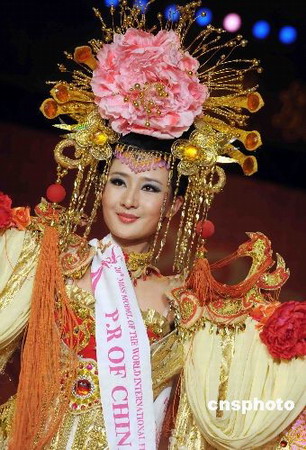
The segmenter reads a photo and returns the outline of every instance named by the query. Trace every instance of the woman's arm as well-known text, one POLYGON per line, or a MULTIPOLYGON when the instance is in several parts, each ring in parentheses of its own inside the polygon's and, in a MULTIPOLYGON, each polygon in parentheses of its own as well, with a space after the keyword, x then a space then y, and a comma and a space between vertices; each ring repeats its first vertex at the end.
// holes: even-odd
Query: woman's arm
POLYGON ((3 354, 7 352, 9 347, 16 339, 20 335, 26 324, 28 319, 33 283, 39 252, 39 239, 34 232, 26 231, 21 231, 14 229, 10 229, 0 236, 0 352, 3 354))

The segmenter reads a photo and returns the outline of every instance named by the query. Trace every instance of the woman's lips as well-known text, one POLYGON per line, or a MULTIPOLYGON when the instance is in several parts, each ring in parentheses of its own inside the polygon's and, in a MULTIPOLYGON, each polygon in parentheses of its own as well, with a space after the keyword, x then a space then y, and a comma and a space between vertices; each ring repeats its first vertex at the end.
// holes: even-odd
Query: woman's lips
POLYGON ((136 221, 139 217, 131 214, 119 213, 117 213, 119 220, 124 223, 131 223, 136 221))

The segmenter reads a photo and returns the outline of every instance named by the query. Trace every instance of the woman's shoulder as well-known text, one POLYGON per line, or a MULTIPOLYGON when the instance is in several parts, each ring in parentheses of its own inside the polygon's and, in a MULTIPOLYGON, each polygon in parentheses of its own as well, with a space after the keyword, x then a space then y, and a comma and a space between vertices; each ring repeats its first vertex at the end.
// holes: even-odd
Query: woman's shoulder
POLYGON ((39 253, 40 241, 40 234, 32 230, 24 229, 26 230, 19 230, 15 228, 10 228, 0 234, 0 264, 1 268, 0 273, 0 293, 13 273, 20 269, 21 271, 24 264, 29 265, 32 260, 36 260, 39 253))
POLYGON ((170 294, 172 290, 183 286, 188 275, 187 270, 185 270, 177 274, 164 276, 163 277, 165 281, 164 282, 168 289, 166 293, 168 294, 169 293, 170 294))
POLYGON ((0 259, 2 268, 1 272, 2 276, 4 271, 6 276, 5 265, 11 270, 7 271, 13 270, 19 259, 22 252, 31 252, 31 250, 37 250, 37 246, 39 245, 39 233, 36 232, 32 218, 30 214, 30 206, 25 206, 13 207, 12 199, 7 195, 0 191, 0 259))
POLYGON ((1 261, 7 257, 7 253, 13 250, 14 249, 15 253, 18 248, 22 248, 25 237, 28 232, 25 230, 20 230, 13 228, 2 231, 0 234, 0 253, 1 261))

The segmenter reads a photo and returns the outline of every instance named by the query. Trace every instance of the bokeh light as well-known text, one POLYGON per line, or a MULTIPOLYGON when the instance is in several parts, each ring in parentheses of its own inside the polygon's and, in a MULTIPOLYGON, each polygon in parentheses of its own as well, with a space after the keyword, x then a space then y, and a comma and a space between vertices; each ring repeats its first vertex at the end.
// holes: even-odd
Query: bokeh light
POLYGON ((180 14, 175 4, 171 5, 170 4, 167 8, 166 6, 165 12, 164 14, 166 19, 173 22, 177 22, 179 20, 180 14))
POLYGON ((106 6, 109 7, 113 6, 116 7, 119 5, 119 0, 104 0, 106 6))
POLYGON ((134 2, 134 6, 140 9, 142 13, 145 13, 147 9, 148 0, 137 0, 134 2))
POLYGON ((231 13, 227 15, 226 15, 223 21, 223 25, 224 29, 230 32, 235 32, 239 30, 241 26, 242 20, 241 22, 241 17, 236 13, 231 13))
POLYGON ((293 27, 288 25, 281 28, 279 34, 279 39, 282 43, 286 44, 290 44, 294 42, 297 38, 297 32, 296 28, 293 27))
POLYGON ((207 8, 200 8, 196 13, 196 20, 197 24, 201 26, 205 26, 211 23, 212 21, 213 15, 211 10, 207 8), (204 12, 205 14, 205 15, 203 14, 204 12))
POLYGON ((255 23, 253 27, 253 36, 259 39, 266 39, 270 32, 270 25, 267 21, 263 20, 260 20, 255 23))

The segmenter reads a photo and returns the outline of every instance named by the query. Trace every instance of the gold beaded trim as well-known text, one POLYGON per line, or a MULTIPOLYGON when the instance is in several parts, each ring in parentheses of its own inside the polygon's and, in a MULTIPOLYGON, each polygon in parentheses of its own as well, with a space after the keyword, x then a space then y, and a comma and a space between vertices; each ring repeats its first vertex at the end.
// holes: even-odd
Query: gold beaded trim
POLYGON ((194 334, 200 330, 206 328, 204 327, 209 326, 209 334, 214 334, 222 336, 222 337, 227 335, 231 332, 242 332, 246 330, 246 325, 244 321, 236 324, 228 324, 230 325, 215 323, 206 318, 202 317, 192 326, 188 328, 182 327, 180 324, 179 318, 176 315, 175 319, 176 325, 178 332, 179 339, 182 341, 186 341, 192 338, 194 334))

